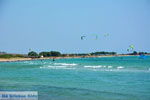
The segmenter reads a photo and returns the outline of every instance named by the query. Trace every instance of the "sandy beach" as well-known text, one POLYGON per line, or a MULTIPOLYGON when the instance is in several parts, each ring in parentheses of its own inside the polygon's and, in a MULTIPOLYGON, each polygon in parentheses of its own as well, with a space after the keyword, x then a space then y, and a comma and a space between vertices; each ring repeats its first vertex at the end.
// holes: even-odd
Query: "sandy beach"
MULTIPOLYGON (((69 56, 69 57, 43 57, 43 58, 0 58, 0 62, 29 61, 29 60, 44 60, 44 59, 69 59, 69 58, 115 57, 116 56, 119 57, 119 56, 133 56, 133 55, 103 55, 103 56, 69 56)), ((135 56, 135 55, 134 56, 135 56)))
POLYGON ((4 58, 0 58, 0 62, 7 62, 18 61, 22 61, 33 60, 30 58, 10 58, 8 59, 4 58))

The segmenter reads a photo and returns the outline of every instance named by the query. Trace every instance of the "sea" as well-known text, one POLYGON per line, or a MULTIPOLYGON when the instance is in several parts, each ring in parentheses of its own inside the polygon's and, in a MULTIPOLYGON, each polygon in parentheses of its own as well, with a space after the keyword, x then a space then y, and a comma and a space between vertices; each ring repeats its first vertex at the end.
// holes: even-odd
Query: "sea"
POLYGON ((54 62, 52 59, 42 60, 23 61, 9 62, 0 62, 0 91, 38 91, 38 100, 150 100, 150 55, 143 59, 139 58, 139 56, 127 56, 121 57, 117 56, 115 57, 110 57, 88 58, 75 58, 57 59, 56 58, 54 62))

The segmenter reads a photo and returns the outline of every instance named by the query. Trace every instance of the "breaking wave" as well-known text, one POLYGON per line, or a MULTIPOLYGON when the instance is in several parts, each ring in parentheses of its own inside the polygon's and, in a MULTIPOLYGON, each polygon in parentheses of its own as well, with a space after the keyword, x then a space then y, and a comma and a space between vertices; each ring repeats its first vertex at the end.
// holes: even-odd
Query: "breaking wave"
POLYGON ((67 66, 76 66, 78 64, 72 63, 54 63, 54 65, 58 65, 67 66))
POLYGON ((106 68, 110 69, 114 67, 112 66, 106 66, 98 65, 96 66, 84 66, 84 68, 90 68, 94 69, 101 68, 106 68))
POLYGON ((40 69, 75 69, 75 68, 64 66, 43 66, 45 67, 40 67, 40 69))

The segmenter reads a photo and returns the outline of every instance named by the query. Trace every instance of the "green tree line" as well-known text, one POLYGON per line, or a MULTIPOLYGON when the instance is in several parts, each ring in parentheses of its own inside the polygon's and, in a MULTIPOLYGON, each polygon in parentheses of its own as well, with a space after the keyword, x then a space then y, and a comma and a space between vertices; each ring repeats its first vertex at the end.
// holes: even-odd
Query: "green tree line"
MULTIPOLYGON (((5 52, 0 52, 0 58, 12 58, 21 57, 19 58, 28 57, 32 58, 47 57, 66 57, 71 56, 69 57, 76 56, 91 56, 92 54, 92 56, 107 55, 115 55, 118 53, 114 52, 108 52, 102 51, 98 52, 86 53, 79 53, 65 54, 61 54, 60 52, 56 51, 51 51, 47 52, 45 51, 38 53, 34 51, 29 52, 27 55, 19 54, 9 54, 5 52)), ((129 53, 129 55, 135 55, 146 54, 150 54, 150 53, 145 52, 141 52, 133 51, 133 53, 129 53)))
POLYGON ((17 57, 22 58, 24 57, 24 55, 18 54, 17 54, 0 54, 0 58, 19 58, 17 57))
POLYGON ((57 51, 44 52, 40 52, 39 54, 34 51, 32 51, 28 53, 28 57, 56 57, 61 56, 61 53, 57 51))
POLYGON ((86 53, 82 53, 68 54, 61 54, 60 52, 56 51, 44 52, 40 52, 39 54, 34 51, 32 51, 28 53, 28 57, 58 57, 63 56, 61 57, 70 56, 84 56, 97 55, 95 56, 100 55, 114 55, 118 53, 115 52, 103 52, 105 51, 100 52, 86 53))

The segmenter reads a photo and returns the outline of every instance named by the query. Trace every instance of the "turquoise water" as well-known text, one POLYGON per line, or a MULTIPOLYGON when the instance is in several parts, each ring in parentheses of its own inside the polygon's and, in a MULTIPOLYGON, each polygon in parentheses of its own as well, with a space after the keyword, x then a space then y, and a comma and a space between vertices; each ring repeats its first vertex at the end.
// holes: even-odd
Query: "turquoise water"
POLYGON ((56 61, 48 60, 20 61, 22 62, 0 62, 0 90, 20 91, 38 91, 39 96, 39 100, 150 100, 150 55, 145 59, 141 59, 137 56, 131 57, 116 57, 94 58, 85 58, 63 59, 57 59, 56 61))

